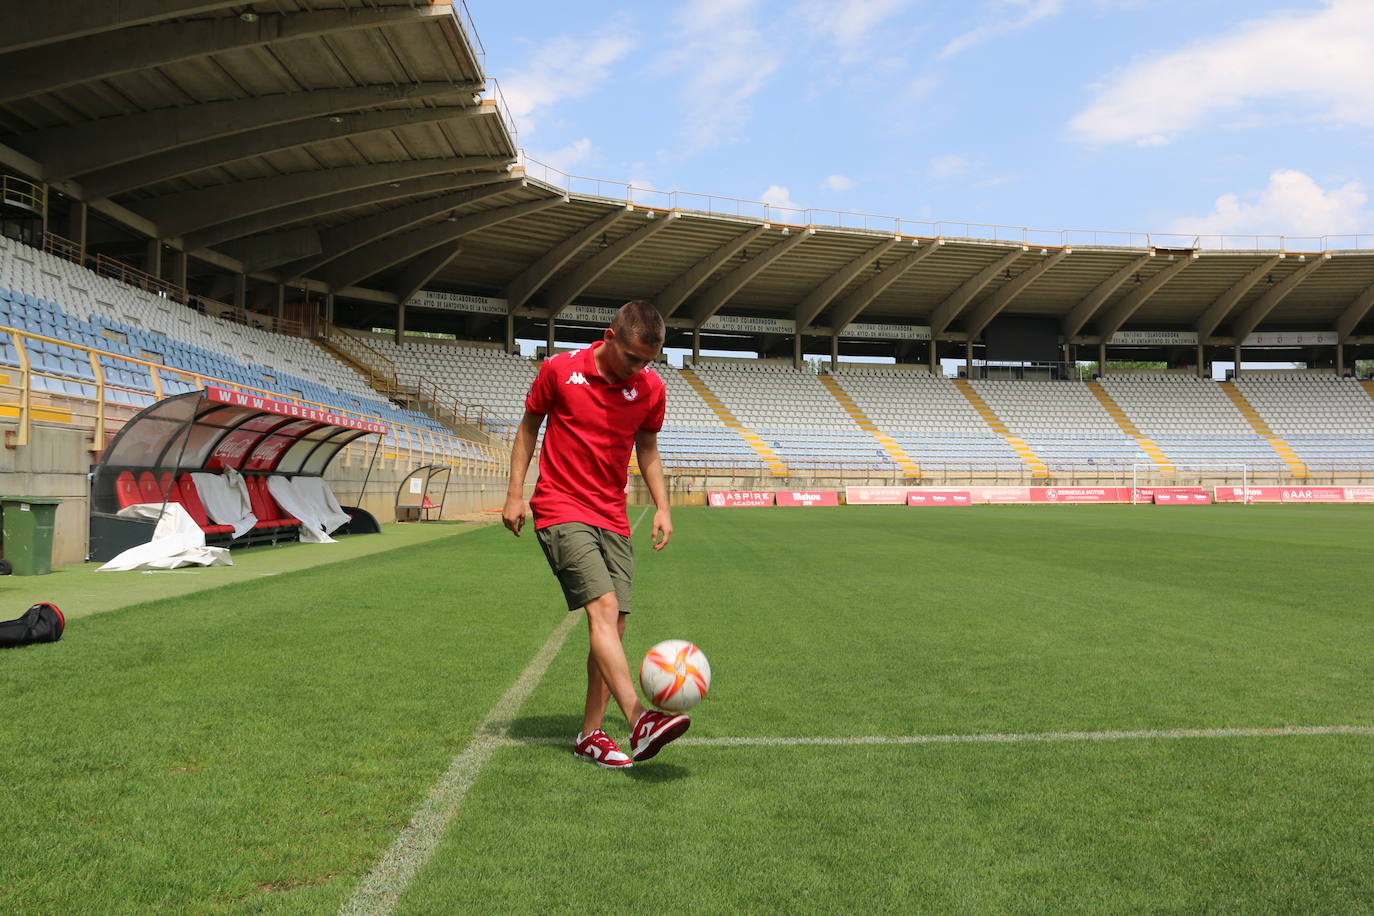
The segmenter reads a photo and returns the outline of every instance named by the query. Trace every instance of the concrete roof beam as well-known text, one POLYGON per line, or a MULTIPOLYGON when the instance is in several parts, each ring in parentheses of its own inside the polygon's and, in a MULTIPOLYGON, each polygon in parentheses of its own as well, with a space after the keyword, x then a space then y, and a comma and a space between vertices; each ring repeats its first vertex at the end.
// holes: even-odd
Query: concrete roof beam
POLYGON ((1241 341, 1252 332, 1270 313, 1281 302, 1299 285, 1319 269, 1331 258, 1327 254, 1316 258, 1271 287, 1261 298, 1249 306, 1236 321, 1231 330, 1236 342, 1241 341))
POLYGON ((692 319, 695 327, 699 328, 723 306, 732 296, 779 258, 801 245, 815 235, 814 228, 807 228, 773 245, 729 273, 715 284, 695 298, 691 305, 692 319))
POLYGON ((88 0, 47 0, 40 4, 11 3, 0 7, 0 54, 62 41, 155 22, 168 18, 190 16, 239 6, 242 0, 125 0, 119 3, 93 3, 88 0))
POLYGON ((646 241, 671 226, 679 214, 675 211, 659 217, 652 211, 647 211, 648 222, 586 260, 566 276, 551 285, 544 298, 548 317, 551 321, 592 283, 615 264, 646 241))
POLYGON ((1194 256, 1181 256, 1174 262, 1143 281, 1135 290, 1115 305, 1097 324, 1100 340, 1107 343, 1116 332, 1153 294, 1164 286, 1194 262, 1194 256))
POLYGON ((1212 335, 1218 326, 1235 305, 1283 259, 1283 255, 1275 255, 1256 267, 1234 284, 1207 308, 1195 326, 1200 341, 1204 341, 1212 335))
POLYGON ((927 244, 908 254, 881 271, 843 299, 834 307, 831 325, 837 335, 857 317, 883 292, 916 265, 939 250, 943 243, 938 241, 927 244))
POLYGON ((521 307, 556 273, 573 257, 595 238, 603 234, 633 211, 633 206, 627 203, 596 219, 568 238, 553 247, 511 281, 505 289, 508 313, 512 314, 521 307))
POLYGON ((461 241, 455 241, 450 243, 442 244, 414 258, 402 271, 393 289, 399 303, 405 303, 421 289, 437 274, 452 262, 462 251, 461 241))
POLYGON ((1023 246, 1007 254, 968 279, 949 295, 934 311, 931 318, 931 331, 932 339, 936 339, 947 330, 950 324, 981 290, 1000 274, 1009 269, 1029 249, 1023 246))
POLYGON ((1070 340, 1077 336, 1087 322, 1110 296, 1115 293, 1120 286, 1146 266, 1153 256, 1153 252, 1138 258, 1121 268, 1100 283, 1086 296, 1077 303, 1062 322, 1061 333, 1065 340, 1070 340))
POLYGON ((711 276, 732 258, 761 236, 769 228, 766 224, 754 227, 720 246, 687 270, 673 278, 653 299, 654 304, 664 318, 668 318, 711 276))
POLYGON ((964 329, 968 339, 972 340, 979 336, 991 320, 999 314, 1019 295, 1045 273, 1060 263, 1071 254, 1071 249, 1064 249, 1052 255, 1044 255, 1041 261, 1018 275, 974 309, 965 323, 964 329))
POLYGON ((840 292, 863 271, 876 262, 900 242, 900 238, 895 237, 881 243, 858 256, 829 277, 807 295, 794 309, 794 319, 799 330, 809 326, 840 292))

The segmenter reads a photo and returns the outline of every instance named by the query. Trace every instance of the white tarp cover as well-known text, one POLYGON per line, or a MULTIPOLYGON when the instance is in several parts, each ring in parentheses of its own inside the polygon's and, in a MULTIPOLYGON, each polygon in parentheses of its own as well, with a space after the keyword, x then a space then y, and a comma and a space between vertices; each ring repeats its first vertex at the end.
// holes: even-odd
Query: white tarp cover
POLYGON ((233 565, 226 548, 206 546, 203 532, 182 505, 175 503, 161 504, 145 503, 132 505, 121 509, 117 515, 127 518, 159 519, 151 540, 147 543, 127 549, 99 568, 104 571, 126 571, 140 569, 174 569, 184 565, 212 566, 217 565, 233 565))
POLYGON ((320 479, 300 477, 293 480, 281 475, 273 475, 268 478, 268 490, 284 511, 301 522, 300 541, 310 543, 335 543, 327 534, 348 520, 348 516, 342 512, 327 485, 321 479, 319 484, 324 484, 323 491, 317 486, 309 484, 302 486, 305 481, 320 479), (324 492, 328 492, 328 497, 323 496, 324 492))
POLYGON ((236 470, 228 469, 223 474, 196 472, 191 475, 209 518, 213 524, 233 526, 233 538, 240 537, 258 522, 252 511, 250 498, 243 478, 236 470))

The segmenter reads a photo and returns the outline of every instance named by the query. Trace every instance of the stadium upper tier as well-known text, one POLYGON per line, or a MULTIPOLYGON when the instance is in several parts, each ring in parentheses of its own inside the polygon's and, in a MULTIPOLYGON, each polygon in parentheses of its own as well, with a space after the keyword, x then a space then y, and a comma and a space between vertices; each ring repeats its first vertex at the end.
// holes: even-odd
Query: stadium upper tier
MULTIPOLYGON (((425 286, 490 299, 461 319, 482 326, 468 337, 553 337, 554 322, 577 323, 569 308, 651 297, 676 335, 738 333, 738 321, 779 321, 763 334, 834 339, 850 351, 864 345, 851 323, 901 326, 891 341, 922 341, 915 327, 949 350, 984 342, 984 332, 1002 316, 1051 320, 1066 345, 1110 342, 1121 330, 1182 330, 1201 346, 1229 347, 1257 331, 1282 329, 1337 334, 1342 344, 1369 345, 1374 294, 1374 237, 1190 237, 1133 232, 1031 229, 780 208, 767 204, 569 176, 523 158, 464 7, 399 0, 333 0, 325 6, 266 0, 258 3, 26 4, 0 12, 0 167, 33 184, 4 202, 83 252, 124 258, 176 285, 222 299, 233 288, 236 306, 272 301, 283 287, 329 295, 342 326, 367 327, 378 306, 406 302, 425 286)), ((462 302, 440 309, 413 307, 411 329, 445 330, 462 302)))
MULTIPOLYGON (((424 412, 397 407, 367 385, 359 375, 309 341, 203 315, 183 305, 99 275, 70 262, 0 237, 0 327, 40 336, 26 343, 33 392, 88 401, 96 397, 95 371, 86 352, 95 350, 105 378, 105 403, 119 407, 142 408, 156 399, 151 367, 167 367, 158 380, 164 397, 195 389, 208 382, 259 390, 442 434, 452 432, 424 412)), ((17 367, 21 364, 11 334, 3 333, 0 344, 0 366, 17 367)), ((458 445, 478 455, 476 446, 458 445)))

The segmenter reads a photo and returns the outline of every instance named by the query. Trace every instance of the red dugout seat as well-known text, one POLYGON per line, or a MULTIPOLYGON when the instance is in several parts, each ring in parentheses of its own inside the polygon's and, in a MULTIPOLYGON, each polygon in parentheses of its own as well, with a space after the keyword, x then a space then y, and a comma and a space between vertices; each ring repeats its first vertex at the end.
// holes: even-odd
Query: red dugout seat
POLYGON ((295 527, 301 524, 299 520, 288 516, 280 508, 271 494, 265 477, 250 477, 246 480, 254 515, 258 517, 258 524, 254 527, 295 527))
POLYGON ((226 533, 234 531, 231 525, 214 525, 209 522, 208 516, 190 473, 182 475, 178 483, 180 494, 180 501, 197 524, 206 533, 226 533))
POLYGON ((116 493, 120 509, 143 502, 137 481, 131 471, 122 471, 116 477, 116 493))

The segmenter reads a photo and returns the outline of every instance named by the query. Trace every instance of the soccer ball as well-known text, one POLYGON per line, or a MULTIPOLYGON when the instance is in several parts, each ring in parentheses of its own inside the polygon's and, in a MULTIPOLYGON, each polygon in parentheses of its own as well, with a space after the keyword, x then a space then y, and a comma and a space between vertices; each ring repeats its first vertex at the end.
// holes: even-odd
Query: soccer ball
POLYGON ((711 678, 711 669, 706 657, 696 645, 684 640, 666 640, 655 645, 647 652, 639 671, 640 686, 651 704, 659 709, 670 712, 683 712, 697 705, 708 694, 711 678))

